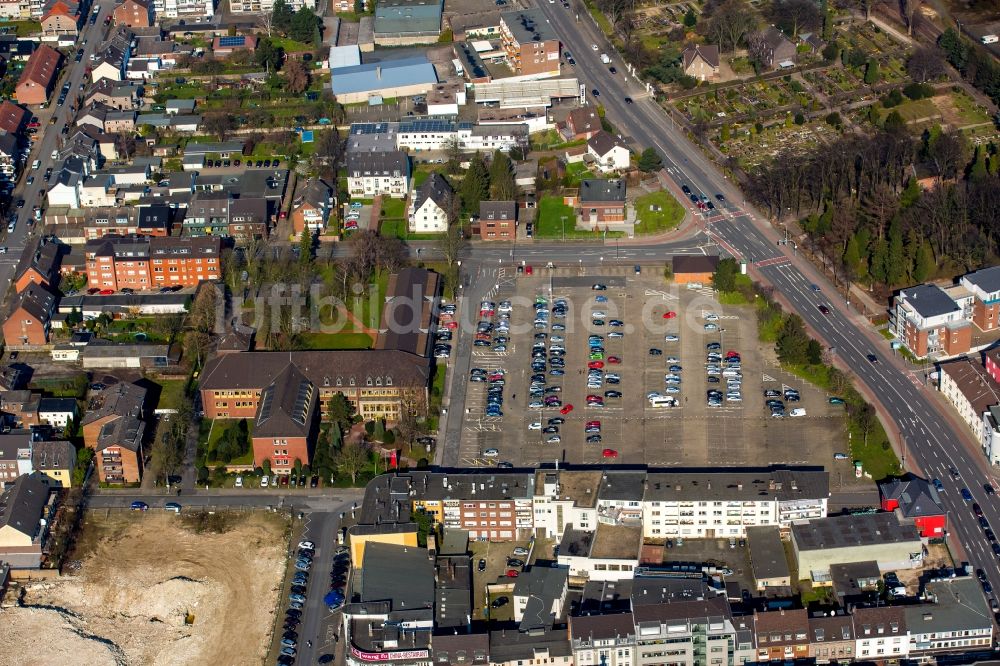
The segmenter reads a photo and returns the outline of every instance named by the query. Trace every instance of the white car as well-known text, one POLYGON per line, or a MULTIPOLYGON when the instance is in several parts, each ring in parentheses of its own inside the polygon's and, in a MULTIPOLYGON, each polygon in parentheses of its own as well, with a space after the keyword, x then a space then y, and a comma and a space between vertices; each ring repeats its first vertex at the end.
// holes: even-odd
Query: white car
POLYGON ((715 313, 707 313, 705 316, 705 320, 711 322, 715 322, 719 320, 719 316, 715 313))
POLYGON ((299 549, 314 550, 315 546, 314 542, 305 540, 299 542, 298 547, 299 549))
POLYGON ((792 417, 803 417, 807 415, 806 409, 802 408, 793 408, 788 414, 792 417))
POLYGON ((263 488, 267 488, 269 485, 269 478, 267 475, 263 475, 260 481, 260 487, 263 488))
POLYGON ((237 476, 235 480, 234 487, 238 488, 242 488, 243 486, 243 480, 242 476, 237 476))
POLYGON ((715 331, 719 328, 716 324, 710 323, 708 323, 704 325, 704 330, 707 331, 715 331))
POLYGON ((547 443, 560 443, 561 441, 561 436, 557 434, 551 436, 547 439, 547 443))
POLYGON ((541 422, 533 422, 529 424, 528 429, 531 430, 541 430, 542 426, 541 422))
POLYGON ((675 334, 667 334, 664 339, 668 342, 675 342, 679 340, 678 336, 675 334))
POLYGON ((592 44, 592 50, 596 52, 596 51, 600 50, 599 49, 598 45, 594 44, 592 44))
POLYGON ((488 448, 483 453, 484 457, 491 458, 497 458, 499 455, 499 450, 495 448, 488 448))

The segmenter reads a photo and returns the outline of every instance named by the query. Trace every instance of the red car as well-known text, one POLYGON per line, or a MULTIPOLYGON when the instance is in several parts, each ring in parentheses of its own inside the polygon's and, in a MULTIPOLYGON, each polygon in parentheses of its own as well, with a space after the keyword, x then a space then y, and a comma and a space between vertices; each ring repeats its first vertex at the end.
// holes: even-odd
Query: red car
POLYGON ((597 420, 591 420, 593 421, 588 421, 585 426, 586 428, 595 427, 600 428, 601 426, 601 421, 597 420))
POLYGON ((599 402, 604 400, 601 396, 590 394, 586 396, 586 400, 588 403, 595 402, 599 402))
POLYGON ((588 363, 588 368, 591 369, 601 369, 604 367, 604 363, 600 361, 592 361, 588 363))
POLYGON ((620 364, 621 362, 621 358, 616 356, 609 356, 607 360, 609 364, 620 364))
POLYGON ((516 578, 520 575, 518 571, 513 569, 509 569, 506 573, 506 576, 510 578, 516 578))
POLYGON ((568 404, 563 406, 560 410, 560 414, 564 415, 568 414, 573 411, 574 408, 572 404, 568 404))
POLYGON ((671 319, 676 318, 677 314, 677 313, 673 311, 669 311, 665 313, 664 312, 663 318, 666 319, 671 319))
POLYGON ((36 121, 32 121, 34 122, 30 122, 27 124, 27 128, 38 128, 40 127, 40 123, 36 121))
POLYGON ((603 458, 609 459, 613 459, 618 457, 618 452, 613 449, 604 449, 602 453, 603 458))
POLYGON ((446 324, 446 328, 453 330, 457 329, 458 327, 458 323, 454 321, 451 321, 446 324))
POLYGON ((734 350, 731 350, 727 351, 726 356, 727 358, 734 357, 739 357, 740 355, 738 351, 734 350))
POLYGON ((115 290, 111 289, 102 289, 104 290, 100 290, 99 295, 111 295, 115 293, 115 290))

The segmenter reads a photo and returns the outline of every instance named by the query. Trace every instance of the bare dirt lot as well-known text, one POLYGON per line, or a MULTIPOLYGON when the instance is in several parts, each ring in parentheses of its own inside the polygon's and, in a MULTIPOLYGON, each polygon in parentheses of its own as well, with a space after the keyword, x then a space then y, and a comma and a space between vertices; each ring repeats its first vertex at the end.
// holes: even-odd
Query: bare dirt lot
POLYGON ((199 522, 195 515, 90 513, 86 519, 75 557, 80 561, 79 570, 60 579, 27 584, 24 606, 6 610, 0 623, 0 638, 7 646, 7 663, 66 664, 231 664, 260 663, 267 652, 286 551, 287 528, 283 519, 267 513, 216 515, 199 522))

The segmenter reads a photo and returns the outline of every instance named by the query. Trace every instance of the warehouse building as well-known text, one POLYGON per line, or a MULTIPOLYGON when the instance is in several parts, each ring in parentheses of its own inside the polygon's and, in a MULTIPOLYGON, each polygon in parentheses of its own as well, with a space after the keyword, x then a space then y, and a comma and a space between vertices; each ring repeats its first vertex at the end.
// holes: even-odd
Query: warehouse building
POLYGON ((814 582, 827 583, 831 581, 831 565, 870 561, 876 561, 881 571, 918 568, 923 560, 924 546, 917 529, 911 524, 902 524, 895 513, 876 513, 878 514, 838 516, 813 520, 806 523, 794 523, 791 528, 792 543, 800 578, 809 575, 814 582))

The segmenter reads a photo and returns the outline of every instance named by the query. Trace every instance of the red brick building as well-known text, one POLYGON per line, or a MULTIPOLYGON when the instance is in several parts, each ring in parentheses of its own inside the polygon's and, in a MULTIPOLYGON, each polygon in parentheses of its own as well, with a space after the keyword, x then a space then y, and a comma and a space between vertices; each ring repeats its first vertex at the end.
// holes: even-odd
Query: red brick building
POLYGON ((51 92, 58 75, 61 56, 59 52, 46 45, 41 45, 30 57, 20 77, 15 90, 15 95, 19 104, 26 105, 39 105, 45 102, 51 92))
POLYGON ((947 513, 941 502, 936 489, 927 480, 916 478, 904 481, 897 479, 880 485, 881 508, 885 511, 896 511, 901 520, 910 521, 918 530, 922 538, 944 538, 947 527, 947 513))
POLYGON ((757 648, 757 663, 775 662, 782 663, 792 663, 807 657, 809 653, 808 612, 804 609, 789 609, 769 612, 755 612, 753 624, 757 648))
POLYGON ((151 1, 141 0, 126 0, 113 11, 113 19, 116 25, 124 25, 128 27, 138 27, 143 28, 153 26, 153 18, 154 14, 151 1))
POLYGON ((18 134, 25 129, 30 117, 30 113, 25 109, 9 100, 4 100, 0 105, 0 129, 10 134, 18 134))
POLYGON ((47 343, 51 322, 51 317, 56 305, 56 295, 46 287, 40 284, 30 283, 27 288, 20 292, 15 299, 13 309, 3 325, 3 334, 6 345, 12 346, 43 345, 47 343))
POLYGON ((516 233, 517 204, 513 201, 481 201, 478 222, 472 226, 481 239, 490 241, 514 240, 516 233))
POLYGON ((517 76, 536 76, 540 78, 560 75, 560 42, 553 27, 539 8, 500 13, 500 36, 508 64, 517 76))
POLYGON ((626 187, 624 180, 586 179, 581 181, 580 187, 577 196, 569 196, 564 198, 564 203, 575 208, 577 226, 583 228, 598 228, 616 225, 624 223, 626 219, 625 205, 626 187))
POLYGON ((127 237, 109 236, 98 240, 88 241, 85 247, 86 269, 89 286, 118 290, 125 288, 146 290, 163 286, 196 286, 204 280, 212 280, 221 278, 221 240, 217 237, 153 237, 143 236, 127 237))
POLYGON ((295 365, 289 364, 263 389, 255 418, 252 439, 255 467, 261 467, 266 459, 276 474, 290 474, 297 461, 302 465, 310 464, 318 423, 318 390, 295 365))
POLYGON ((143 440, 145 433, 144 415, 146 390, 138 385, 123 382, 101 392, 91 405, 81 422, 84 444, 95 451, 95 461, 101 483, 137 483, 141 481, 143 466, 143 440))

